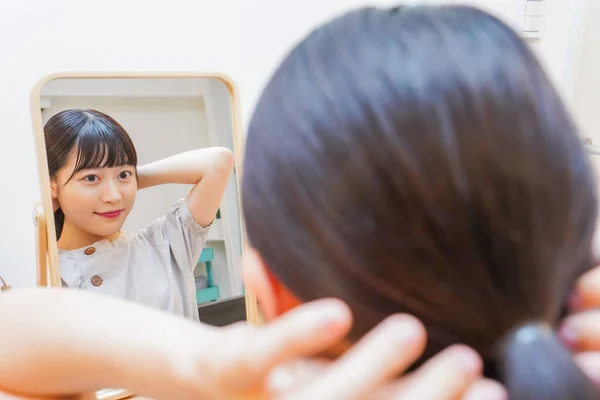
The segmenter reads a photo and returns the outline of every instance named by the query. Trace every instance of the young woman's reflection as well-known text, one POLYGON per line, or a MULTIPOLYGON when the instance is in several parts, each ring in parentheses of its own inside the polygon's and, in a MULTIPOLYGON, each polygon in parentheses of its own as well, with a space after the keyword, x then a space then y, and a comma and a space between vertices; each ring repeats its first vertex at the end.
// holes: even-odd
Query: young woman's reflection
POLYGON ((195 295, 194 269, 205 243, 209 227, 215 217, 233 168, 234 159, 230 150, 218 147, 189 151, 139 167, 134 144, 124 128, 110 116, 95 110, 70 109, 54 115, 44 127, 52 196, 55 206, 55 218, 62 280, 67 286, 95 291, 131 300, 198 320, 195 295), (167 183, 194 184, 186 198, 177 200, 167 214, 153 222, 145 229, 133 233, 120 230, 134 205, 137 190, 167 183))

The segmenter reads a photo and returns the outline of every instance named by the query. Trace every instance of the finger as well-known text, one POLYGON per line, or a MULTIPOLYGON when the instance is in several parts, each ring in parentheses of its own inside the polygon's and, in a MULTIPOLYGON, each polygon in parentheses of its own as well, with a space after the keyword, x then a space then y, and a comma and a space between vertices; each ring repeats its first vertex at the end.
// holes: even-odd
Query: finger
POLYGON ((324 299, 299 306, 274 321, 260 327, 249 327, 245 325, 232 325, 223 332, 221 342, 225 341, 228 346, 219 346, 217 351, 210 355, 211 359, 205 362, 204 374, 220 384, 233 390, 249 390, 264 386, 268 381, 271 370, 275 367, 292 359, 309 356, 332 346, 346 335, 351 325, 352 317, 350 310, 343 302, 333 299, 324 299), (245 379, 238 379, 241 375, 245 379))
POLYGON ((590 310, 570 316, 564 320, 559 332, 559 337, 566 346, 575 351, 600 351, 600 310, 590 310))
POLYGON ((416 371, 409 376, 395 398, 405 400, 440 400, 461 398, 475 381, 481 377, 483 362, 475 351, 466 346, 454 344, 429 360, 416 371))
POLYGON ((304 359, 295 360, 285 364, 276 366, 271 370, 266 387, 269 393, 284 393, 288 392, 294 388, 303 387, 307 385, 317 377, 324 373, 331 365, 332 361, 308 358, 304 359))
MULTIPOLYGON (((464 400, 508 400, 508 394, 503 386, 499 382, 485 378, 479 378, 469 387, 464 395, 461 399, 464 400)), ((387 400, 398 397, 401 390, 408 385, 404 382, 401 381, 383 385, 368 398, 375 400, 387 400)), ((399 395, 401 399, 404 399, 403 395, 399 395)))
POLYGON ((600 352, 588 352, 575 355, 575 361, 577 364, 590 379, 595 383, 597 387, 600 387, 600 352))
POLYGON ((570 305, 573 310, 580 311, 600 307, 600 267, 596 267, 589 271, 578 280, 575 291, 570 299, 570 305))
POLYGON ((352 315, 349 309, 343 302, 333 299, 326 299, 304 304, 296 308, 270 323, 257 329, 253 337, 253 341, 246 341, 246 348, 248 343, 252 343, 252 349, 246 352, 248 355, 247 360, 253 365, 250 372, 259 377, 264 377, 274 366, 295 358, 309 356, 326 349, 343 339, 348 332, 352 322, 352 315))
POLYGON ((413 317, 406 315, 396 315, 388 318, 369 333, 334 364, 317 382, 296 396, 300 399, 319 398, 352 399, 361 398, 371 393, 377 387, 390 378, 406 370, 422 353, 425 347, 426 333, 421 323, 413 317))
POLYGON ((508 400, 508 394, 505 388, 498 382, 490 379, 483 378, 477 380, 474 384, 469 387, 466 393, 461 400, 508 400))

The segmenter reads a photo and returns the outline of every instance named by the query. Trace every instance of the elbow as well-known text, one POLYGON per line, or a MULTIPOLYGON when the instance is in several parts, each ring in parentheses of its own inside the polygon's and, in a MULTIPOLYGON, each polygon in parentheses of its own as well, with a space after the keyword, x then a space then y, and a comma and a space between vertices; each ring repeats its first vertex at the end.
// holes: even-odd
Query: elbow
POLYGON ((215 147, 215 165, 216 169, 230 173, 233 169, 235 164, 235 158, 233 152, 229 149, 225 147, 215 147))

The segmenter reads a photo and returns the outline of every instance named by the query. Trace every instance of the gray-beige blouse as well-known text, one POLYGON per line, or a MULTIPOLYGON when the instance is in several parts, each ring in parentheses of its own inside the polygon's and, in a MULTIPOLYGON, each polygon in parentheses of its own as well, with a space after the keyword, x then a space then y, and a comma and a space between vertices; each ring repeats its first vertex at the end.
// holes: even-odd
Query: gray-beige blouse
POLYGON ((149 227, 136 233, 124 232, 114 241, 102 240, 86 247, 75 250, 59 250, 59 256, 61 276, 66 285, 72 288, 78 288, 122 298, 184 316, 197 321, 198 317, 194 276, 194 270, 206 241, 209 227, 203 227, 194 220, 187 206, 185 199, 180 199, 165 216, 151 223, 149 227))

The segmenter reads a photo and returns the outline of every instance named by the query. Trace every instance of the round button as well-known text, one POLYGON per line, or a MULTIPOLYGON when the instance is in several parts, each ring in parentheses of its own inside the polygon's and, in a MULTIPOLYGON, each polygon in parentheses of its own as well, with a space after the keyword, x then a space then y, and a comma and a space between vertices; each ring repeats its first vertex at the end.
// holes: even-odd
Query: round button
POLYGON ((91 278, 91 282, 94 286, 98 287, 99 286, 103 283, 103 279, 100 277, 96 275, 91 278))
POLYGON ((96 250, 94 247, 88 247, 84 252, 85 254, 89 256, 90 255, 94 254, 96 250))

